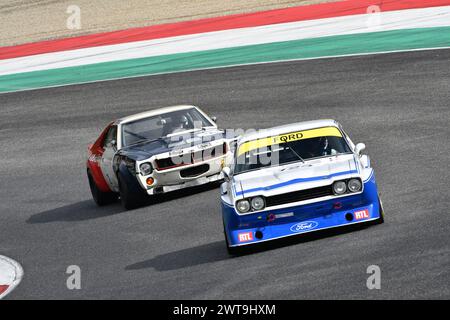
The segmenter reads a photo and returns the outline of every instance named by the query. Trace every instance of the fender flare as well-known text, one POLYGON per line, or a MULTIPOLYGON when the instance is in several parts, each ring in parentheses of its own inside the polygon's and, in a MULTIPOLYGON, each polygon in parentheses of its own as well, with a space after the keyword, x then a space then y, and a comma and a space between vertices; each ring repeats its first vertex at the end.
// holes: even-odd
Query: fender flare
MULTIPOLYGON (((120 180, 127 184, 127 186, 130 192, 136 193, 140 193, 144 192, 146 193, 138 181, 135 175, 130 172, 124 161, 121 161, 116 172, 117 177, 118 181, 120 180)), ((119 185, 120 187, 120 182, 119 185)))

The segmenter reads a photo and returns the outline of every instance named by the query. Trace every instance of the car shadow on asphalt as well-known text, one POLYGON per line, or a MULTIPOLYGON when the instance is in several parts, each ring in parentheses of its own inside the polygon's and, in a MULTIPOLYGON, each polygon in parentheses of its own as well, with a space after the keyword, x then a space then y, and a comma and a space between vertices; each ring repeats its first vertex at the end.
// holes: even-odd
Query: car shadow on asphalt
POLYGON ((143 261, 127 266, 124 270, 138 270, 152 268, 158 271, 167 271, 180 269, 212 262, 216 262, 230 258, 226 251, 224 241, 217 241, 190 248, 180 250, 155 256, 154 258, 143 261))
POLYGON ((81 221, 95 219, 120 213, 125 211, 122 207, 119 202, 103 207, 98 207, 93 200, 86 200, 61 207, 37 213, 31 216, 26 222, 32 224, 46 223, 63 221, 67 222, 76 221, 81 221))
POLYGON ((224 240, 201 245, 155 256, 154 258, 135 263, 127 266, 124 270, 138 270, 152 268, 158 271, 167 271, 181 269, 188 267, 195 266, 207 263, 223 261, 229 259, 243 259, 247 256, 288 246, 296 245, 309 242, 345 234, 365 229, 370 226, 366 225, 353 225, 343 227, 324 230, 311 233, 284 238, 262 243, 248 247, 243 250, 237 255, 231 255, 227 253, 224 240))
MULTIPOLYGON (((86 200, 53 209, 37 213, 31 216, 26 222, 32 224, 66 221, 64 222, 91 220, 126 212, 126 211, 121 205, 119 200, 109 205, 100 207, 95 204, 93 200, 86 200)), ((150 200, 144 202, 143 206, 136 209, 138 210, 153 205, 193 195, 199 193, 212 190, 218 187, 218 183, 212 183, 171 192, 167 194, 156 195, 150 200)))

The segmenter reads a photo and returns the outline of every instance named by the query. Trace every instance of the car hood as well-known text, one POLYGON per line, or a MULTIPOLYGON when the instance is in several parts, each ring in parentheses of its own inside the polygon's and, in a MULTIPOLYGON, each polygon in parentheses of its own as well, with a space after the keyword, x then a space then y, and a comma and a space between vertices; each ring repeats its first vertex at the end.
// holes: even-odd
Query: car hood
POLYGON ((306 189, 328 185, 334 181, 351 177, 360 176, 361 167, 358 158, 352 154, 341 155, 305 161, 305 163, 298 162, 276 167, 272 167, 239 174, 233 177, 235 192, 237 197, 244 197, 260 195, 267 196, 306 189))
POLYGON ((181 150, 185 148, 188 148, 206 143, 224 139, 225 136, 224 131, 217 129, 210 129, 206 130, 182 134, 170 137, 166 137, 156 140, 141 143, 120 149, 118 154, 124 155, 135 160, 144 160, 156 155, 169 152, 175 150, 181 150))

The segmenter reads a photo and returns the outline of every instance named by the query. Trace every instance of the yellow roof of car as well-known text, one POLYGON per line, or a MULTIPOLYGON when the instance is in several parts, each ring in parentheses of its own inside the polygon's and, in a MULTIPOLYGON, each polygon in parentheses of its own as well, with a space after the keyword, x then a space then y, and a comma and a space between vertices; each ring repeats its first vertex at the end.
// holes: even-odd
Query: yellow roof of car
POLYGON ((342 137, 341 131, 335 126, 328 126, 326 127, 316 128, 303 130, 299 131, 288 132, 264 138, 247 141, 239 145, 238 152, 238 156, 247 152, 254 150, 260 149, 268 146, 280 144, 288 142, 301 140, 319 137, 327 136, 331 136, 342 137))

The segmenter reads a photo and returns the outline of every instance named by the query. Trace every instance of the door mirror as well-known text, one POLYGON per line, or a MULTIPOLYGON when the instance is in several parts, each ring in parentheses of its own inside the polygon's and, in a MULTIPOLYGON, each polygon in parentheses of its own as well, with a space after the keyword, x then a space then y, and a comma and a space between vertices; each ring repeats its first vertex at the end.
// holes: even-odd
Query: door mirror
POLYGON ((216 116, 212 116, 211 119, 212 121, 216 123, 217 121, 217 117, 216 116))
POLYGON ((231 171, 229 167, 224 167, 222 170, 223 175, 226 182, 230 181, 230 179, 231 171))
POLYGON ((355 152, 357 155, 361 155, 361 153, 366 147, 364 143, 358 143, 355 147, 355 152))

